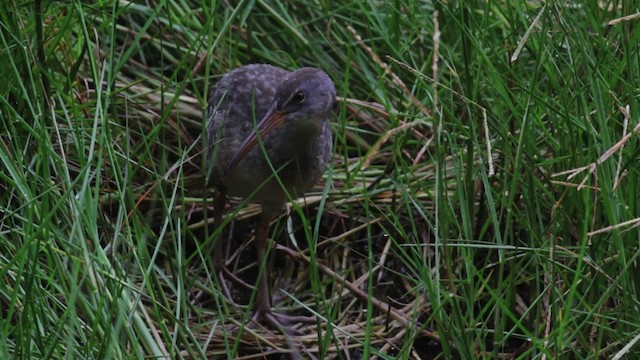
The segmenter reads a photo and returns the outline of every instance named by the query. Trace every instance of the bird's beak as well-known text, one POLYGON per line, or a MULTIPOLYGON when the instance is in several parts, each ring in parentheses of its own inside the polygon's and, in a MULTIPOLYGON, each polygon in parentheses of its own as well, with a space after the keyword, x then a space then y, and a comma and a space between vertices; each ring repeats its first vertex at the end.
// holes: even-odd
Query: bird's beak
POLYGON ((234 154, 231 159, 226 165, 223 176, 225 176, 233 170, 236 166, 250 151, 256 147, 258 140, 258 136, 262 139, 266 138, 271 131, 284 123, 285 113, 276 110, 276 103, 274 103, 266 114, 257 125, 256 129, 247 137, 239 148, 234 154))

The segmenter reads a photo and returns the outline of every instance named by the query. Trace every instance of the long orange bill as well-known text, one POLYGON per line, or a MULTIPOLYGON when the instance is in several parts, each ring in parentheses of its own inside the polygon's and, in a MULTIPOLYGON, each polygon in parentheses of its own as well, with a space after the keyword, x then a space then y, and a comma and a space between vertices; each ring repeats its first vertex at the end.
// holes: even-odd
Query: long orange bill
POLYGON ((228 163, 225 168, 223 176, 225 176, 235 168, 235 167, 251 150, 255 148, 258 142, 258 133, 261 139, 263 139, 274 129, 284 123, 285 113, 277 111, 274 103, 267 113, 258 124, 255 130, 247 137, 228 163))

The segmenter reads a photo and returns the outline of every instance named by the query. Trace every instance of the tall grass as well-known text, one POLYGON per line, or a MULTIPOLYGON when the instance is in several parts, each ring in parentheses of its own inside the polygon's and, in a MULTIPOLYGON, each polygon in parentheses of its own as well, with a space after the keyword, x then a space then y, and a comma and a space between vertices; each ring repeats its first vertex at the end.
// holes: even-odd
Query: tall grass
POLYGON ((0 11, 0 314, 0 358, 277 358, 287 353, 292 342, 305 358, 373 359, 498 358, 540 359, 617 358, 638 352, 640 315, 638 270, 640 207, 638 185, 640 57, 639 6, 633 2, 359 1, 353 3, 260 1, 216 2, 45 2, 7 2, 0 11), (272 293, 274 308, 285 313, 315 317, 316 322, 295 324, 300 333, 288 340, 280 332, 250 323, 253 291, 231 283, 232 299, 226 297, 212 261, 215 242, 223 241, 227 268, 252 285, 258 270, 252 244, 258 205, 233 201, 223 228, 213 229, 211 203, 214 190, 205 186, 202 121, 210 87, 226 71, 254 61, 293 69, 307 65, 322 68, 333 78, 340 97, 332 119, 335 156, 323 180, 303 200, 290 204, 272 227, 272 293))

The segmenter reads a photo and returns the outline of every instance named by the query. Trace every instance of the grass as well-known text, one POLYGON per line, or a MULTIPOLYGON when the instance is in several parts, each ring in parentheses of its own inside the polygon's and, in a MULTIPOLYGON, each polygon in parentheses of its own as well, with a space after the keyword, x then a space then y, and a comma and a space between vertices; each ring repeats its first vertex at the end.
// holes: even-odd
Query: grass
POLYGON ((308 358, 367 359, 515 359, 634 358, 640 337, 639 267, 640 205, 638 187, 640 56, 639 5, 632 2, 408 1, 334 3, 326 1, 154 2, 22 2, 10 0, 0 12, 0 228, 0 358, 278 358, 288 350, 288 340, 279 332, 249 324, 253 292, 232 284, 233 302, 224 297, 213 266, 212 251, 217 240, 226 243, 228 268, 253 285, 258 269, 251 241, 259 206, 234 202, 223 228, 214 230, 211 221, 212 190, 204 186, 202 120, 209 90, 222 73, 249 62, 269 63, 289 69, 312 65, 323 69, 333 78, 340 97, 332 119, 335 156, 323 179, 302 202, 291 203, 272 227, 272 289, 274 307, 289 313, 316 317, 316 324, 299 324, 300 335, 292 339, 308 358))

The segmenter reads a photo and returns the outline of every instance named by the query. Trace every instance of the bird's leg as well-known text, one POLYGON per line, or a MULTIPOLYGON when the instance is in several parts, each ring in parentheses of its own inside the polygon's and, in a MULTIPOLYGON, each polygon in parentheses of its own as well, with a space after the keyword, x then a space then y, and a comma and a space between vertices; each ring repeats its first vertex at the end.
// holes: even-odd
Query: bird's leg
MULTIPOLYGON (((222 245, 222 241, 221 236, 219 236, 214 246, 214 267, 216 271, 224 293, 227 298, 231 301, 231 296, 225 280, 226 276, 229 280, 247 289, 253 289, 253 286, 248 284, 230 271, 227 267, 224 259, 223 258, 224 249, 222 245)), ((224 213, 225 207, 227 200, 223 193, 217 192, 213 202, 214 206, 214 210, 213 214, 214 220, 214 229, 220 229, 223 225, 222 216, 224 213)))
POLYGON ((268 276, 269 270, 267 269, 268 265, 266 261, 266 251, 268 244, 268 234, 271 218, 263 214, 260 218, 256 231, 256 236, 257 258, 259 268, 264 267, 259 273, 258 289, 256 297, 256 301, 255 305, 256 315, 260 317, 270 313, 271 309, 268 281, 268 276))
MULTIPOLYGON (((223 194, 218 191, 215 196, 213 201, 214 209, 213 215, 214 219, 214 227, 217 231, 222 225, 222 214, 223 214, 226 201, 223 194)), ((216 240, 214 258, 214 263, 216 267, 223 264, 221 251, 222 249, 220 239, 216 240)))
POLYGON ((295 343, 293 336, 301 332, 293 328, 291 324, 302 322, 315 322, 315 317, 293 316, 272 311, 271 306, 271 300, 269 292, 269 262, 267 261, 266 252, 268 245, 268 232, 270 223, 274 216, 268 216, 269 211, 266 212, 263 205, 263 211, 256 230, 256 236, 257 258, 259 270, 258 288, 255 303, 255 314, 253 318, 253 322, 262 322, 283 333, 287 338, 288 346, 290 350, 289 355, 290 359, 295 360, 299 360, 303 358, 302 353, 306 353, 304 348, 295 343))
MULTIPOLYGON (((224 293, 227 298, 231 300, 230 292, 227 287, 222 274, 226 268, 222 256, 222 251, 223 249, 221 240, 219 236, 214 245, 214 266, 216 271, 224 293)), ((214 229, 217 230, 222 226, 222 217, 224 210, 226 200, 223 194, 217 191, 213 201, 214 207, 213 215, 214 219, 214 229)), ((190 295, 192 304, 194 305, 201 302, 205 292, 200 290, 190 295)))
POLYGON ((257 259, 259 268, 264 266, 259 273, 258 288, 255 303, 255 313, 254 320, 259 321, 261 320, 274 327, 281 330, 287 335, 293 335, 294 331, 289 325, 293 323, 306 322, 313 322, 317 321, 314 317, 296 316, 289 315, 272 311, 271 306, 271 300, 269 292, 268 274, 270 273, 266 256, 266 250, 268 246, 268 231, 272 217, 263 214, 260 219, 256 232, 257 259))
MULTIPOLYGON (((226 265, 222 257, 223 248, 222 243, 222 237, 219 235, 214 248, 214 265, 218 275, 218 278, 225 296, 230 300, 232 299, 228 288, 225 281, 223 273, 226 271, 226 265)), ((222 216, 224 212, 226 201, 225 195, 218 191, 213 201, 214 209, 214 227, 217 231, 223 225, 222 216)))

